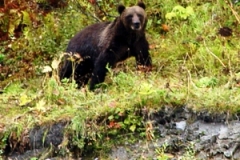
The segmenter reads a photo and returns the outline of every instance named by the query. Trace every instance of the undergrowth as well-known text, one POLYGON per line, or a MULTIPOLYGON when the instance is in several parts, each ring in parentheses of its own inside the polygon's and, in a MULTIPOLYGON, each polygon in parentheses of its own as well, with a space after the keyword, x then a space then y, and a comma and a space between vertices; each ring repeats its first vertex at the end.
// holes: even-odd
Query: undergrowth
MULTIPOLYGON (((130 59, 121 67, 110 70, 107 79, 96 92, 90 92, 87 86, 77 90, 75 84, 66 82, 60 83, 57 77, 56 67, 51 66, 52 60, 57 59, 64 50, 69 39, 80 29, 89 24, 107 19, 112 20, 116 12, 114 7, 118 1, 110 0, 109 3, 100 1, 98 6, 86 1, 78 1, 74 3, 69 3, 65 9, 60 10, 56 9, 44 16, 37 15, 42 24, 35 28, 28 24, 21 37, 5 42, 1 42, 0 57, 0 70, 7 71, 10 67, 14 71, 9 74, 1 72, 0 77, 5 82, 1 91, 0 100, 0 140, 0 154, 7 144, 7 138, 15 133, 18 141, 21 141, 21 135, 31 128, 37 125, 52 124, 63 120, 69 122, 65 136, 71 137, 72 145, 77 146, 82 152, 86 144, 86 139, 94 143, 94 147, 99 149, 110 148, 115 139, 121 139, 121 135, 128 134, 133 136, 137 134, 146 137, 146 126, 142 112, 158 110, 165 105, 174 106, 184 106, 200 111, 204 110, 215 113, 227 113, 234 114, 240 112, 240 78, 239 61, 240 45, 239 40, 240 34, 239 15, 236 11, 240 9, 238 4, 233 4, 229 1, 220 0, 214 1, 170 1, 146 1, 148 17, 147 35, 150 45, 154 68, 153 72, 143 73, 135 71, 134 60, 130 59), (34 70, 33 78, 25 78, 26 71, 34 70), (41 72, 45 66, 50 68, 53 74, 41 72), (18 60, 27 64, 34 62, 30 67, 17 63, 18 60), (15 77, 15 73, 20 73, 15 77)), ((125 0, 125 4, 129 5, 130 1, 125 0)), ((9 31, 13 35, 13 28, 9 31)), ((22 14, 28 16, 26 12, 22 14)))

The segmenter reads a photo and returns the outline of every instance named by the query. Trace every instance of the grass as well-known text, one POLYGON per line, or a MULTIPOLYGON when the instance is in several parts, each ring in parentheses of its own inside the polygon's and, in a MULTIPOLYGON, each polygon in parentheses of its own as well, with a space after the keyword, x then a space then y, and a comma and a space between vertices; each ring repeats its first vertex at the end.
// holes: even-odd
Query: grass
MULTIPOLYGON (((240 29, 236 14, 234 15, 229 4, 222 0, 218 0, 213 2, 208 1, 200 2, 183 2, 182 6, 189 6, 193 8, 193 14, 187 15, 187 19, 181 19, 181 16, 170 19, 166 19, 164 15, 172 12, 172 9, 179 4, 174 1, 168 1, 159 3, 162 7, 162 17, 159 17, 157 7, 155 2, 147 2, 148 8, 149 21, 147 38, 149 39, 151 50, 151 54, 153 58, 154 70, 148 73, 141 73, 135 70, 133 58, 126 61, 124 67, 111 70, 99 93, 89 92, 87 87, 80 89, 76 89, 74 84, 65 83, 59 84, 54 71, 51 77, 48 73, 37 78, 13 82, 4 88, 3 92, 0 96, 0 139, 4 142, 0 146, 0 152, 6 144, 6 137, 12 132, 16 132, 19 138, 23 132, 37 125, 50 124, 61 121, 69 121, 68 132, 74 135, 78 139, 88 138, 99 141, 98 145, 112 135, 128 133, 132 134, 145 132, 143 119, 140 113, 143 110, 159 110, 163 105, 176 106, 185 106, 200 111, 204 110, 215 113, 220 113, 224 112, 233 114, 238 113, 240 109, 239 60, 240 44, 239 43, 240 29), (218 34, 219 30, 222 26, 227 26, 233 30, 232 36, 228 37, 224 37, 218 34), (162 31, 161 26, 157 21, 161 18, 170 29, 164 34, 158 34, 162 31)), ((75 140, 76 145, 82 149, 84 145, 75 140)), ((236 11, 240 7, 236 5, 231 8, 236 11)))

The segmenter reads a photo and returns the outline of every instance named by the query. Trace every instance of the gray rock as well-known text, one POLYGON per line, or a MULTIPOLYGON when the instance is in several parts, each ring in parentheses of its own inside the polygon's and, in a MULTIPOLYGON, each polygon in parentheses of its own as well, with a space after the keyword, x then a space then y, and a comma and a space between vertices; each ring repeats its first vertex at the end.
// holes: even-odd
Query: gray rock
POLYGON ((186 121, 179 121, 181 122, 176 122, 176 129, 178 129, 184 131, 186 127, 187 124, 186 121))
POLYGON ((229 130, 227 126, 222 126, 220 129, 218 138, 221 139, 227 139, 229 134, 228 135, 229 130))

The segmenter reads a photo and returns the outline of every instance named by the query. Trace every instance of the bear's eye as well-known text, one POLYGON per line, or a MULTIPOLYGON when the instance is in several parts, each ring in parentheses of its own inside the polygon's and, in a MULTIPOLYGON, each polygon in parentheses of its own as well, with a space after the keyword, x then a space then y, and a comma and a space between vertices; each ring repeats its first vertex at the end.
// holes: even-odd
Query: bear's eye
POLYGON ((130 19, 134 16, 133 15, 129 15, 125 18, 130 19))
POLYGON ((142 19, 143 17, 143 15, 139 14, 137 14, 138 17, 142 19))

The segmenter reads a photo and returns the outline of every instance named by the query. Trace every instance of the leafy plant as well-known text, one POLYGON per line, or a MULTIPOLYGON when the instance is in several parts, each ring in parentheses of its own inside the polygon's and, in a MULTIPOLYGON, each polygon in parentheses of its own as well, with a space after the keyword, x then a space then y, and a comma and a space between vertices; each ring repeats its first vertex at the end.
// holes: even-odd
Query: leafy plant
POLYGON ((79 117, 74 117, 72 121, 71 129, 74 131, 73 136, 73 140, 72 138, 73 145, 76 145, 79 149, 83 149, 85 145, 85 141, 84 143, 86 136, 86 127, 84 122, 83 117, 81 117, 77 116, 79 117))
POLYGON ((192 16, 194 16, 194 11, 192 7, 190 6, 189 6, 185 8, 179 5, 177 6, 175 6, 172 11, 166 14, 166 19, 169 19, 170 20, 174 18, 185 20, 189 17, 192 16))
POLYGON ((168 146, 165 142, 162 146, 162 147, 156 149, 157 159, 158 160, 169 160, 167 159, 172 158, 172 156, 165 153, 168 146))
POLYGON ((218 80, 214 77, 210 78, 212 77, 202 77, 204 78, 200 78, 196 84, 196 86, 201 87, 215 87, 217 84, 218 80))
POLYGON ((195 158, 196 151, 195 151, 194 147, 194 143, 190 143, 190 144, 186 149, 186 151, 181 159, 184 160, 191 160, 195 158))
POLYGON ((4 54, 0 54, 0 63, 3 63, 5 56, 4 54))

